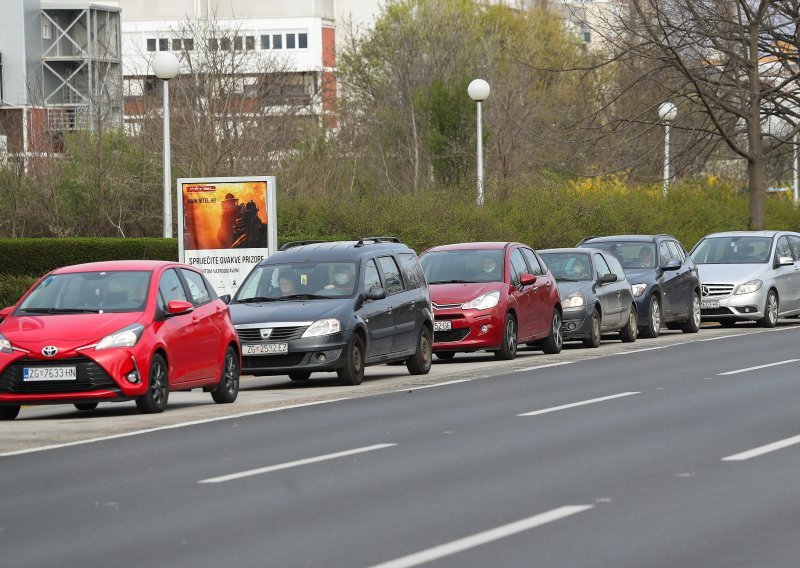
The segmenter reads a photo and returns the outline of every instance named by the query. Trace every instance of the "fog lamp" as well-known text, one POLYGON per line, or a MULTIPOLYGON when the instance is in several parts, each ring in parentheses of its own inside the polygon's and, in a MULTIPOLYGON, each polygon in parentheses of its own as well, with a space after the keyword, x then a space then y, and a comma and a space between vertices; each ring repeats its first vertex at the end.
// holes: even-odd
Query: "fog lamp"
POLYGON ((140 381, 140 377, 138 371, 134 369, 125 376, 126 379, 129 383, 134 384, 138 384, 140 381))
POLYGON ((324 353, 320 353, 317 357, 318 362, 320 362, 321 363, 326 361, 326 357, 324 353))
POLYGON ((481 333, 488 333, 490 326, 488 325, 482 325, 480 328, 481 333))

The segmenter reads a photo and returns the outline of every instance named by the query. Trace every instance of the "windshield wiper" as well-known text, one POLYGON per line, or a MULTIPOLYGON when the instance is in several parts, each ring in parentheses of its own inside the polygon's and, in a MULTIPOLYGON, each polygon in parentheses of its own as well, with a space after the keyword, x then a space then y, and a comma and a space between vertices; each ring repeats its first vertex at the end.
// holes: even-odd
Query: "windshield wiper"
POLYGON ((32 313, 60 314, 77 313, 99 313, 100 309, 82 308, 21 308, 21 311, 32 313))
POLYGON ((558 277, 555 279, 559 282, 577 282, 581 281, 580 279, 576 279, 564 277, 558 277))
POLYGON ((433 281, 428 283, 431 284, 441 284, 448 283, 446 284, 455 283, 475 283, 475 281, 469 280, 461 280, 455 279, 453 280, 447 280, 433 281))
POLYGON ((330 299, 332 296, 325 296, 310 294, 293 294, 291 295, 283 296, 278 300, 285 300, 306 299, 330 299))
POLYGON ((250 297, 252 298, 241 299, 237 299, 235 303, 243 303, 270 302, 275 301, 281 298, 274 297, 270 298, 271 297, 250 297))

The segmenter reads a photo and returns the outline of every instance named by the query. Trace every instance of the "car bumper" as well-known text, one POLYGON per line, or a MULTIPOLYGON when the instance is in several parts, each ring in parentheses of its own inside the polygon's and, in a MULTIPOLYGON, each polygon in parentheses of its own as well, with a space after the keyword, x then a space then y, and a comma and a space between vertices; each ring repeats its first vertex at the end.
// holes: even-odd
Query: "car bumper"
POLYGON ((572 340, 589 338, 591 333, 591 318, 584 308, 577 310, 563 310, 562 336, 564 340, 572 340))
POLYGON ((766 303, 768 289, 762 286, 762 288, 753 293, 749 294, 734 295, 723 297, 708 297, 704 296, 701 298, 701 320, 706 321, 735 320, 758 320, 765 317, 764 310, 766 303), (707 301, 719 301, 718 307, 708 308, 702 307, 707 301))
POLYGON ((503 340, 504 312, 500 310, 464 310, 450 309, 450 310, 434 310, 434 326, 437 322, 448 321, 452 324, 450 330, 434 330, 433 352, 491 350, 500 348, 503 340))
POLYGON ((344 366, 346 349, 353 332, 332 334, 327 336, 291 340, 286 342, 288 346, 288 352, 282 354, 262 355, 245 355, 246 347, 251 342, 242 342, 242 373, 253 375, 283 375, 293 371, 304 372, 317 372, 334 371, 344 366))

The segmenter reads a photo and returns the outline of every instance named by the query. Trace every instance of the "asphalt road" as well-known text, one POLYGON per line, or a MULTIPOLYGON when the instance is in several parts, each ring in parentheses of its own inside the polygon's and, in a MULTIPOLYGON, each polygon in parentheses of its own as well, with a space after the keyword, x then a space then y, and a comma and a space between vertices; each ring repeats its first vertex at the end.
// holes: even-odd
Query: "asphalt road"
POLYGON ((0 425, 0 566, 176 566, 473 567, 500 566, 587 567, 796 567, 799 563, 797 473, 800 469, 800 328, 787 319, 776 330, 705 328, 696 336, 673 333, 631 344, 608 341, 596 350, 569 347, 557 357, 524 351, 514 362, 502 363, 484 355, 458 356, 453 362, 436 362, 431 376, 410 378, 403 367, 370 367, 364 386, 345 390, 326 377, 300 386, 281 379, 244 379, 240 400, 235 405, 214 406, 206 393, 180 393, 161 416, 139 416, 132 404, 106 405, 90 416, 65 407, 24 408, 18 420, 0 425))

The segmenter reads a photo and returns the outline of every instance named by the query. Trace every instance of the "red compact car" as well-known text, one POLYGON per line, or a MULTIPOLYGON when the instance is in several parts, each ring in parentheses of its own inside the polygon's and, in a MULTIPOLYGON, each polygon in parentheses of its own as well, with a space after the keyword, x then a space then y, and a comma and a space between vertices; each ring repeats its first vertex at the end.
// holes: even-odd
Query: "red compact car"
POLYGON ((419 256, 429 287, 434 313, 434 341, 433 350, 439 359, 451 359, 456 352, 483 350, 492 351, 498 359, 509 360, 515 358, 519 342, 541 347, 546 353, 559 353, 562 347, 562 314, 557 284, 545 264, 531 248, 521 243, 483 242, 455 244, 433 247, 419 256))
POLYGON ((0 420, 16 419, 22 405, 70 403, 80 410, 93 410, 101 402, 133 400, 142 413, 158 413, 165 409, 170 391, 204 388, 217 403, 232 403, 238 395, 241 363, 239 342, 224 299, 219 298, 201 272, 187 265, 160 261, 112 261, 69 266, 52 271, 35 283, 14 307, 0 310, 0 420))

